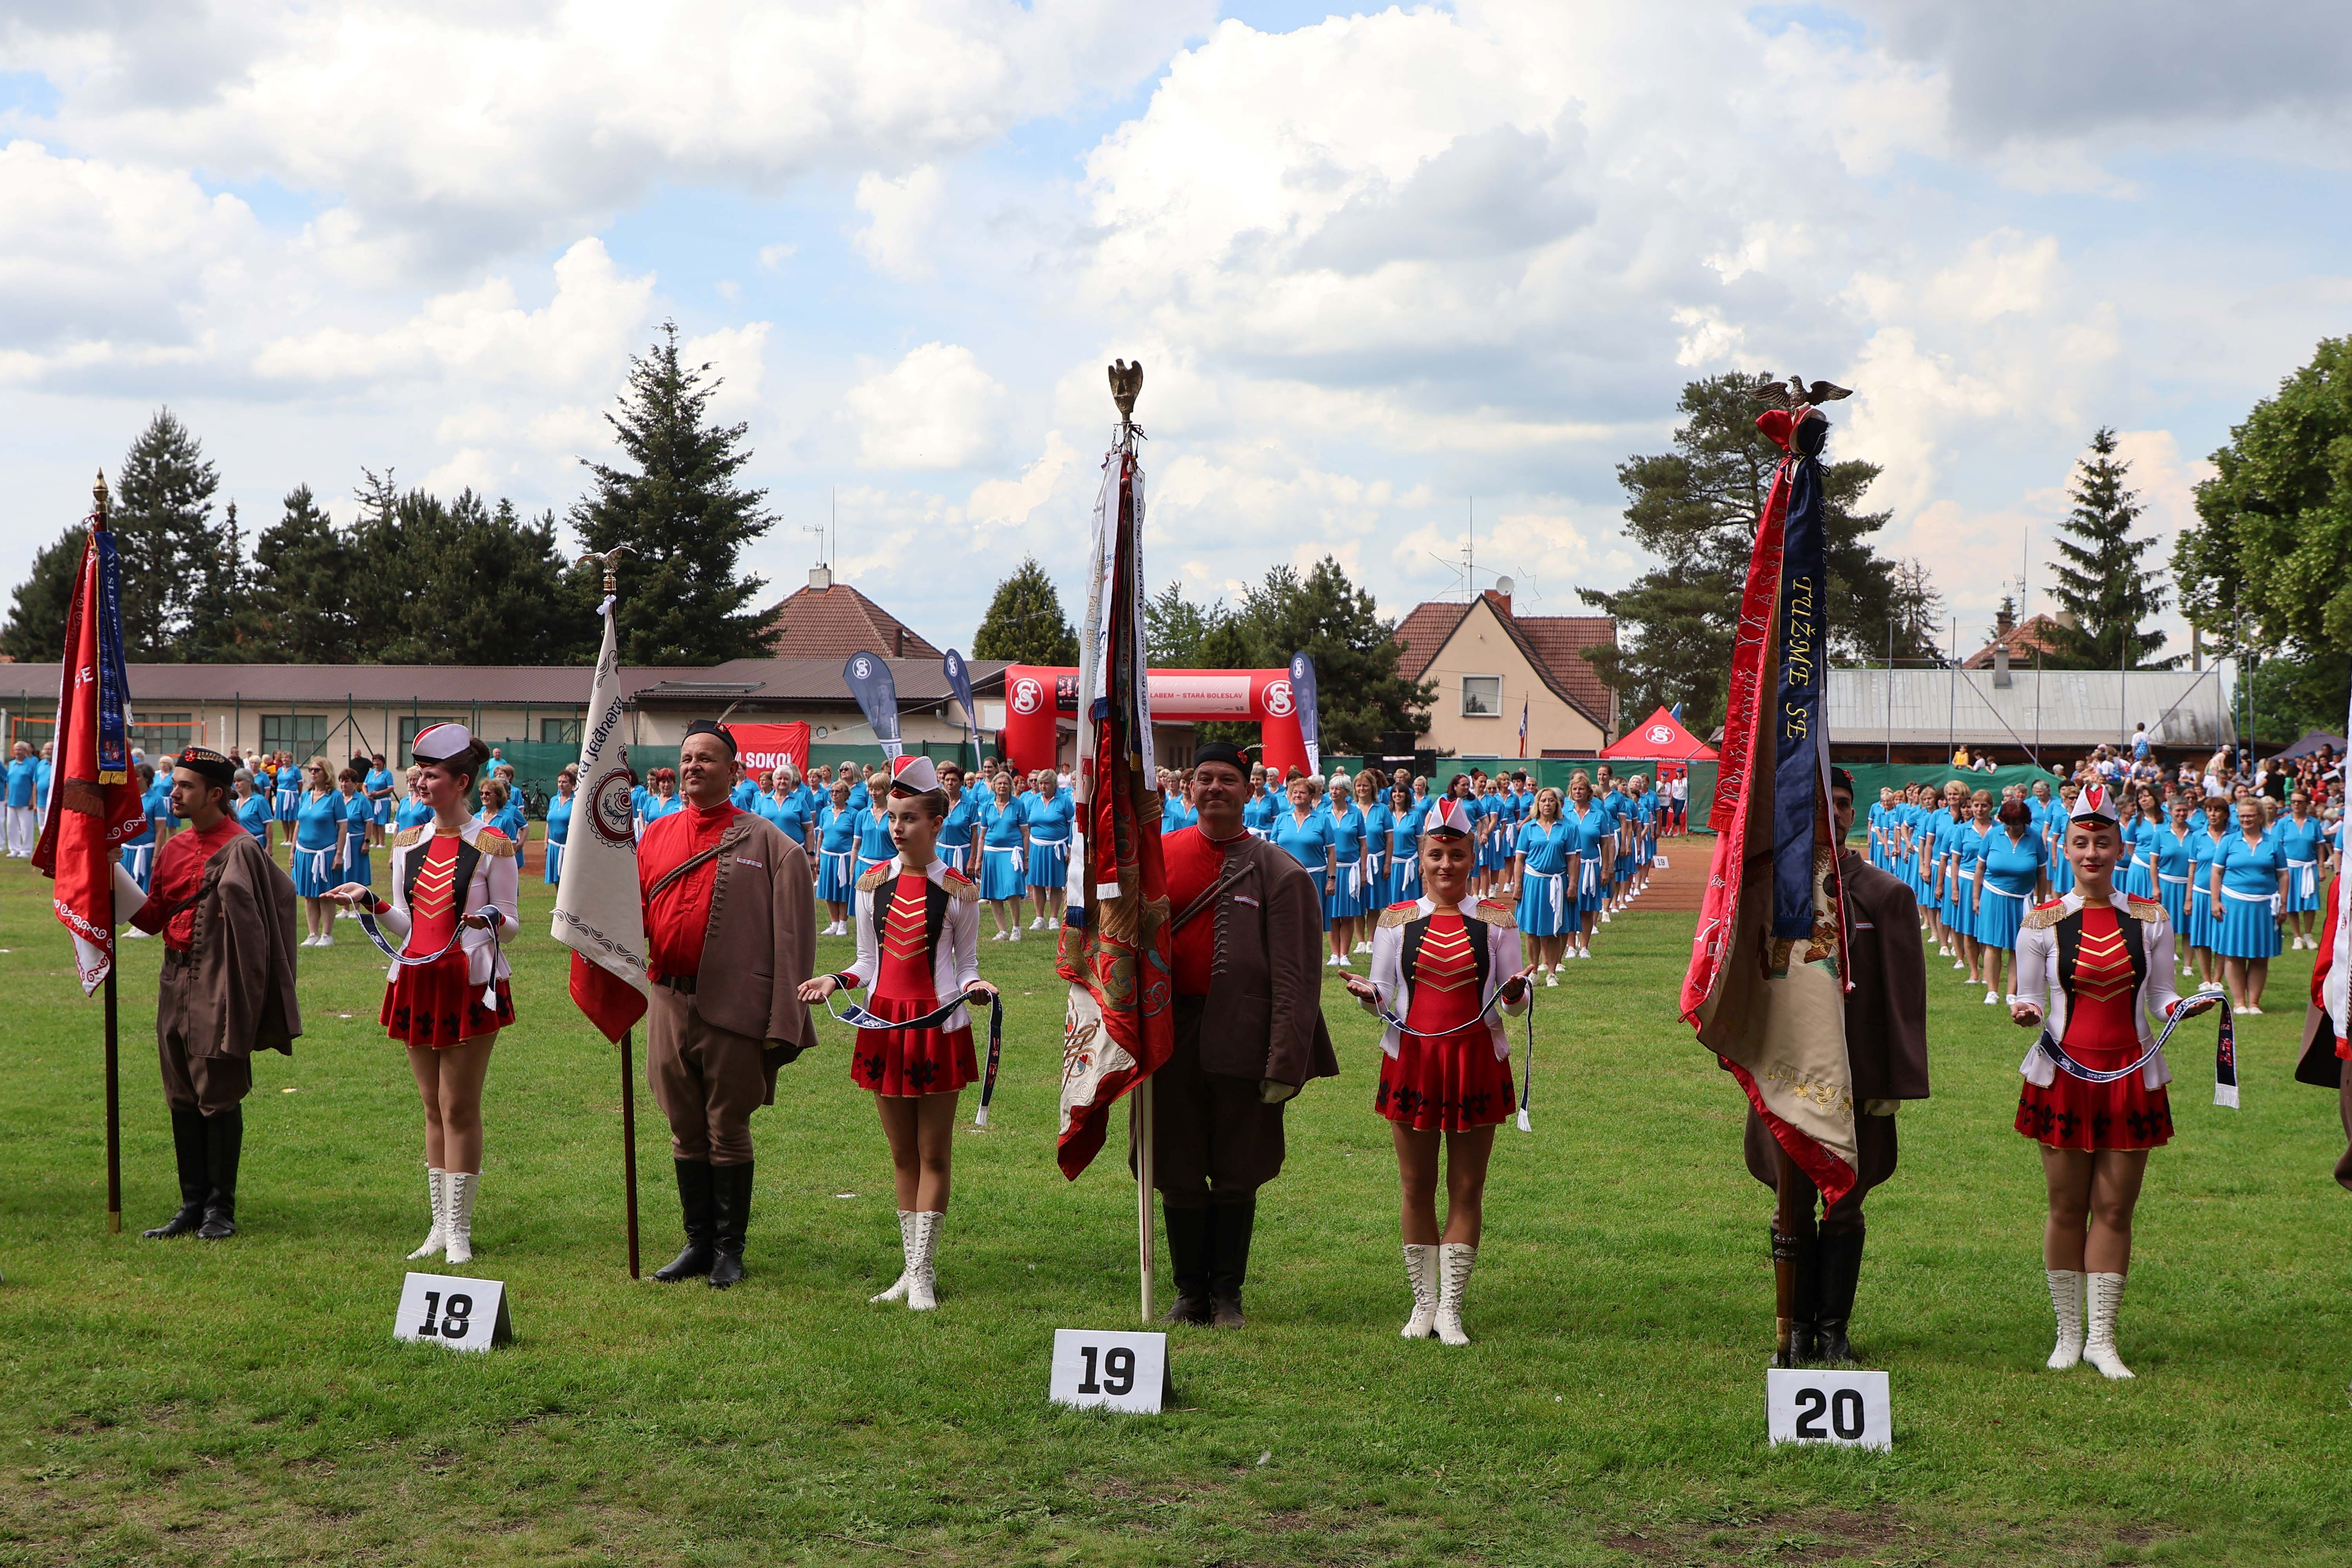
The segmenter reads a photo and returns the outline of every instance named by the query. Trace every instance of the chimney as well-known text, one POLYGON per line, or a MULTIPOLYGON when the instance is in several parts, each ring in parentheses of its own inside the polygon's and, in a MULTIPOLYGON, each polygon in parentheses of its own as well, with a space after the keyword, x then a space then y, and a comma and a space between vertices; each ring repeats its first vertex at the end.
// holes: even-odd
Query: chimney
POLYGON ((811 568, 808 576, 808 584, 811 591, 823 592, 828 591, 833 584, 832 574, 828 565, 819 565, 811 568))
POLYGON ((2006 634, 2014 628, 2016 623, 2013 609, 2005 604, 1997 612, 1997 633, 2006 634))
POLYGON ((2191 668, 2193 672, 2202 672, 2202 657, 2201 628, 2193 624, 2190 627, 2190 650, 2191 668))
POLYGON ((2011 647, 2006 640, 1997 640, 1994 646, 1992 668, 1993 671, 1992 686, 1997 689, 2009 689, 2012 687, 2011 647))
POLYGON ((1503 619, 1509 620, 1513 617, 1512 595, 1508 592, 1496 589, 1484 591, 1484 595, 1493 605, 1496 612, 1503 619))
POLYGON ((893 658, 905 658, 905 649, 906 629, 903 625, 893 627, 893 658))

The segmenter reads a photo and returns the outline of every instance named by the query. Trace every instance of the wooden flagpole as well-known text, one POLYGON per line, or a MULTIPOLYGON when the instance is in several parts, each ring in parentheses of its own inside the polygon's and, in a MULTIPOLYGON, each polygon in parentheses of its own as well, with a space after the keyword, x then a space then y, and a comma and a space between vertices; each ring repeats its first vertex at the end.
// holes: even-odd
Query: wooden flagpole
POLYGON ((629 1273, 633 1280, 640 1279, 638 1184, 635 1144, 633 1030, 625 1031, 620 1044, 627 1247, 629 1273))
POLYGON ((1130 1094, 1131 1139, 1137 1151, 1138 1224, 1141 1321, 1149 1327, 1154 1317, 1153 1255, 1154 1251, 1152 1197, 1153 1192, 1152 1079, 1146 1076, 1130 1094))

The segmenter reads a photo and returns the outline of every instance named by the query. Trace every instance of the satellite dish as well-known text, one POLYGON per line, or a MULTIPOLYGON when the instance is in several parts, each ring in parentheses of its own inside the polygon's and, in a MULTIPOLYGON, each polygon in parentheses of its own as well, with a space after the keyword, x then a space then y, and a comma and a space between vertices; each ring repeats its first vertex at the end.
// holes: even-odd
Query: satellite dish
POLYGON ((1506 597, 1514 595, 1516 584, 1514 579, 1507 575, 1500 575, 1497 579, 1494 591, 1506 597))

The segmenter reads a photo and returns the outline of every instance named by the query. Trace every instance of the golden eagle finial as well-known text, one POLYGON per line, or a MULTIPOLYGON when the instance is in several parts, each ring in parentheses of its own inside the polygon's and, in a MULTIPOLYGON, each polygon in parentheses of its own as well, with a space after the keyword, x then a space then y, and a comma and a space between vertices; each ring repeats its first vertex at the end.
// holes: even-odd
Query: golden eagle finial
POLYGON ((1108 379, 1114 399, 1124 421, 1131 423, 1134 408, 1143 383, 1143 368, 1139 361, 1130 363, 1122 360, 1115 360, 1108 369, 1108 379))

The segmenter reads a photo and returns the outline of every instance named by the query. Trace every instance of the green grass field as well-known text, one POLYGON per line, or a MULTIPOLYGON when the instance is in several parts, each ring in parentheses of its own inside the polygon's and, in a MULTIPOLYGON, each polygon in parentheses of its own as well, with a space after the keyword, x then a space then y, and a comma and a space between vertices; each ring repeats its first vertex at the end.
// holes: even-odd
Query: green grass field
MULTIPOLYGON (((1673 1013, 1691 918, 1640 913, 1604 929, 1603 954, 1539 997, 1535 1134, 1500 1133, 1465 1350, 1407 1342, 1388 1132, 1370 1106, 1377 1054, 1370 1022, 1328 988, 1344 1070, 1294 1106, 1287 1172, 1264 1194, 1245 1332, 1181 1330, 1172 1342, 1177 1407, 1142 1419, 1058 1411, 1045 1400, 1053 1330, 1133 1323, 1133 1189, 1115 1155, 1071 1184, 1052 1163, 1061 999, 1045 942, 983 950, 1011 1002, 995 1128, 962 1134, 935 1315, 866 1304, 898 1267, 886 1147, 832 1025, 755 1122, 761 1164, 744 1287, 631 1283, 623 1255, 617 1064, 565 999, 544 887, 528 885, 512 1029, 492 1070, 474 1272, 509 1282, 518 1342, 478 1358, 391 1340, 404 1253, 425 1230, 420 1114, 402 1057, 375 1025, 383 965, 355 934, 302 958, 306 1028, 295 1058, 258 1058, 235 1240, 142 1242, 174 1202, 167 1126, 151 1048, 157 942, 128 943, 123 982, 125 1234, 105 1232, 99 1005, 81 1001, 42 883, 11 861, 0 869, 0 1563, 2342 1563, 2352 1559, 2352 1347, 2346 1333, 2348 1197, 2326 1175, 2340 1144, 2330 1099, 2289 1079, 2309 954, 2283 958, 2273 1012, 2242 1030, 2244 1110, 2210 1107, 2204 1032, 2175 1057, 2177 1141, 2152 1159, 2120 1341, 2138 1381, 2048 1373, 2038 1162, 2009 1127, 2025 1036, 1931 964, 1935 1100, 1903 1111, 1901 1173, 1876 1195, 1854 1337, 1868 1364, 1891 1370, 1897 1442, 1891 1455, 1767 1448, 1762 1400, 1771 1325, 1766 1194, 1739 1163, 1740 1095, 1673 1013)), ((677 1245, 666 1135, 640 1091, 647 1272, 677 1245)))

